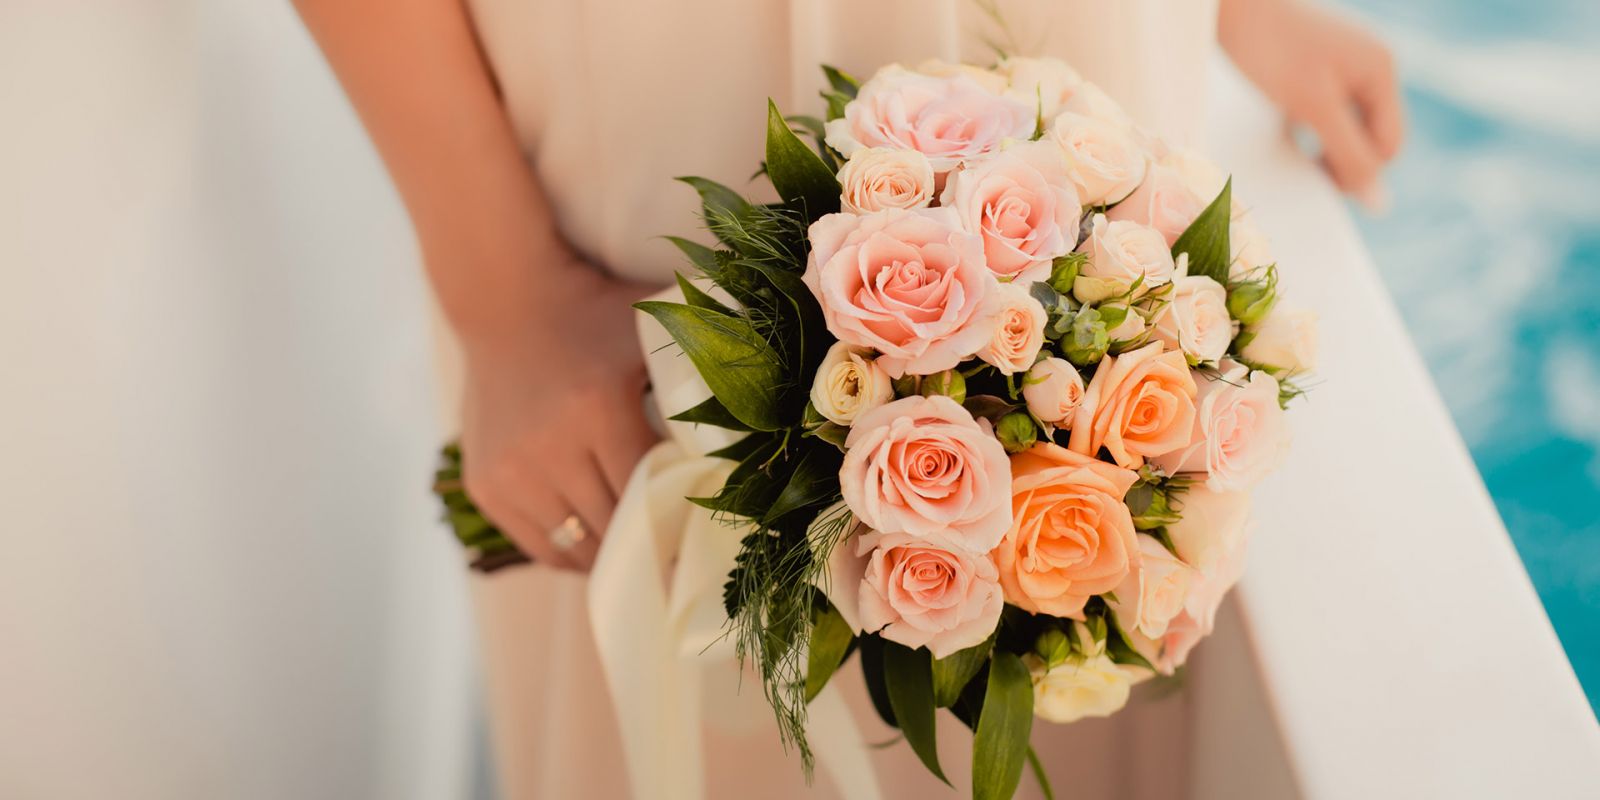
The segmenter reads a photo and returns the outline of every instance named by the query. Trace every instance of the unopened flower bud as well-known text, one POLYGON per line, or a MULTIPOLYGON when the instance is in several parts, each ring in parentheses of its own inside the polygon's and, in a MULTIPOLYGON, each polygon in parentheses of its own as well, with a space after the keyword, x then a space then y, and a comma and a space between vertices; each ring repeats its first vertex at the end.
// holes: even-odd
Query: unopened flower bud
POLYGON ((1105 355, 1110 343, 1106 327, 1096 309, 1085 307, 1078 312, 1060 342, 1065 357, 1073 364, 1082 367, 1098 363, 1105 355))
POLYGON ((1054 259, 1049 285, 1062 295, 1071 295, 1074 283, 1087 257, 1085 253, 1075 252, 1054 259))
POLYGON ((1275 269, 1269 269, 1266 278, 1238 283, 1228 287, 1227 306, 1230 316, 1244 325, 1254 325, 1264 319, 1275 303, 1277 298, 1276 289, 1277 277, 1275 269))
POLYGON ((966 382, 964 377, 958 370, 950 369, 922 378, 920 394, 925 397, 940 396, 947 396, 959 404, 964 402, 966 398, 966 382))
POLYGON ((1037 441, 1037 426, 1028 414, 1020 412, 1011 412, 1002 417, 996 427, 996 436, 1007 451, 1014 454, 1022 452, 1032 447, 1037 441))
POLYGON ((1053 668, 1065 662, 1070 658, 1072 651, 1070 639, 1064 632, 1057 628, 1050 628, 1039 635, 1035 643, 1034 650, 1044 662, 1047 668, 1053 668))

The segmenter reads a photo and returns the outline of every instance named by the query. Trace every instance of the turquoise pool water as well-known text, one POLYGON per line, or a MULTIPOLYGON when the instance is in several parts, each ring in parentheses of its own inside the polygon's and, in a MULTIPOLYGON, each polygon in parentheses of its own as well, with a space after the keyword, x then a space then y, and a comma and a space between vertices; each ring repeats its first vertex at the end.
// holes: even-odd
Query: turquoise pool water
MULTIPOLYGON (((1411 125, 1407 148, 1387 178, 1394 205, 1386 216, 1360 219, 1372 250, 1481 471, 1586 691, 1597 709, 1600 702, 1600 98, 1593 83, 1600 77, 1600 3, 1587 0, 1461 2, 1425 0, 1404 4, 1351 0, 1347 4, 1374 23, 1393 44, 1401 66, 1411 125)), ((1485 630, 1486 654, 1492 652, 1493 633, 1485 630)))

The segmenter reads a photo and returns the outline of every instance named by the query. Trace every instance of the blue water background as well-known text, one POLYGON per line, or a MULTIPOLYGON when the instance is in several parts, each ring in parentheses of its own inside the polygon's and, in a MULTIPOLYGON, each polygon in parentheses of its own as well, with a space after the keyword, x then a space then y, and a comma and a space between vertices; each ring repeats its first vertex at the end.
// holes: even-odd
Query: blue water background
MULTIPOLYGON (((1409 142, 1386 178, 1394 205, 1385 217, 1358 215, 1372 251, 1488 486, 1591 702, 1600 708, 1600 88, 1600 4, 1592 0, 1496 1, 1420 0, 1403 4, 1366 0, 1347 0, 1346 5, 1375 25, 1396 51, 1409 112, 1409 142)), ((1493 650, 1494 632, 1485 630, 1483 656, 1504 658, 1493 650)))

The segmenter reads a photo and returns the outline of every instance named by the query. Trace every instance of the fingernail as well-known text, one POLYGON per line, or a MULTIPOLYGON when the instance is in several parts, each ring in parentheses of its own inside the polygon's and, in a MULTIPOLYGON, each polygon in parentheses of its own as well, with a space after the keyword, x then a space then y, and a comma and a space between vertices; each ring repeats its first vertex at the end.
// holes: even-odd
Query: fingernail
POLYGON ((1390 210, 1392 203, 1392 196, 1381 179, 1376 179, 1364 189, 1357 192, 1354 196, 1358 203, 1368 212, 1375 215, 1384 215, 1390 210))

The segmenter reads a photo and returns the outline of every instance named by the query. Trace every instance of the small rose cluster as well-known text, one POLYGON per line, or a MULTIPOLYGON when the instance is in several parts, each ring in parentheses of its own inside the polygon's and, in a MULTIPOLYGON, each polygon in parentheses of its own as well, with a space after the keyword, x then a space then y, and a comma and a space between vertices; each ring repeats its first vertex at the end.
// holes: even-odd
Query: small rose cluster
POLYGON ((805 280, 836 339, 810 389, 818 426, 831 426, 845 449, 839 484, 855 525, 830 555, 830 599, 851 627, 943 658, 993 639, 1007 605, 1047 623, 1024 661, 1034 675, 1036 715, 1057 721, 1112 713, 1141 675, 1172 673, 1211 629, 1219 604, 1243 568, 1249 491, 1278 464, 1289 439, 1282 404, 1296 393, 1292 380, 1313 366, 1315 319, 1278 302, 1277 273, 1264 240, 1215 164, 1140 130, 1107 95, 1057 59, 1009 58, 989 70, 942 64, 882 68, 825 128, 826 144, 840 156, 841 210, 811 224, 805 280), (1204 270, 1187 233, 1202 224, 1220 228, 1231 245, 1204 270))

